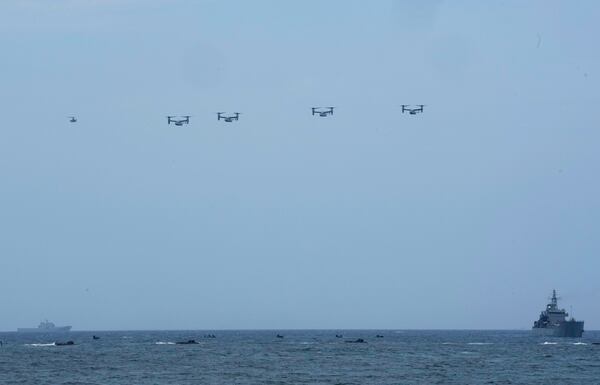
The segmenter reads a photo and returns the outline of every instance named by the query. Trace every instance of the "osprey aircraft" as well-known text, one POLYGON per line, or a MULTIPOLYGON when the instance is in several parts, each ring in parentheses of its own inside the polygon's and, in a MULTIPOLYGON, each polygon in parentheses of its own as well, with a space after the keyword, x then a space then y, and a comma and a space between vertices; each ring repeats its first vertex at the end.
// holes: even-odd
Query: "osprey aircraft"
POLYGON ((407 108, 411 105, 404 105, 403 103, 402 108, 402 113, 408 112, 408 113, 412 115, 416 115, 418 113, 423 113, 423 109, 424 105, 415 105, 419 107, 415 108, 407 108))
POLYGON ((218 121, 219 120, 223 120, 226 122, 231 123, 231 122, 239 120, 239 115, 242 113, 238 112, 234 112, 233 115, 222 115, 226 113, 224 112, 217 112, 218 121))
POLYGON ((189 124, 189 120, 190 116, 167 116, 168 120, 168 124, 174 123, 177 126, 181 126, 184 124, 189 124))
POLYGON ((333 112, 335 107, 312 107, 312 116, 317 115, 321 117, 326 117, 329 115, 333 115, 333 112))

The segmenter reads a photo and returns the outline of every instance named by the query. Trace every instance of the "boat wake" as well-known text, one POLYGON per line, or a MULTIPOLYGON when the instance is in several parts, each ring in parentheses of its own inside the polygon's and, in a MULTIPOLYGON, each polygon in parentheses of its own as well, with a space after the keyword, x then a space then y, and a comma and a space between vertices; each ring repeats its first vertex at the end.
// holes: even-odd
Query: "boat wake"
POLYGON ((159 341, 154 344, 158 345, 175 345, 175 342, 161 341, 159 341))
POLYGON ((56 343, 54 342, 52 343, 41 343, 25 344, 25 346, 40 347, 56 346, 56 343))

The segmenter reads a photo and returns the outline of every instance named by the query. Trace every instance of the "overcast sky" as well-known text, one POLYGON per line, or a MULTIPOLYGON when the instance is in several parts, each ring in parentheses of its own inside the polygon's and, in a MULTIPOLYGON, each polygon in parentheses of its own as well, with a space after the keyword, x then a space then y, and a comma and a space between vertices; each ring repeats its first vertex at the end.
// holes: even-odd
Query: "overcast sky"
POLYGON ((586 322, 586 329, 600 329, 600 237, 599 28, 600 3, 593 1, 369 1, 15 0, 0 1, 0 273, 0 331, 35 326, 44 318, 82 330, 114 329, 337 328, 530 328, 555 287, 563 298, 560 304, 586 322), (166 114, 192 114, 189 126, 167 126, 166 114), (311 117, 310 106, 337 105, 334 117, 311 117), (215 111, 242 111, 239 123, 217 122, 215 111), (423 115, 401 115, 400 104, 426 104, 423 115), (70 114, 79 116, 76 125, 67 121, 70 114))

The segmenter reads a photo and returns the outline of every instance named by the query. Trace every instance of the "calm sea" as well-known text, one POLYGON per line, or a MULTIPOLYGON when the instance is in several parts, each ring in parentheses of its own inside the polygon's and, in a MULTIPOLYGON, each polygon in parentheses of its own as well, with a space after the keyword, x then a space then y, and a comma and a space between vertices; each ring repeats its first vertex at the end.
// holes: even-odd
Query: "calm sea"
POLYGON ((600 341, 600 332, 586 332, 583 339, 564 339, 531 336, 527 331, 408 331, 377 330, 279 331, 133 331, 111 332, 73 332, 61 335, 23 335, 15 333, 0 333, 0 384, 96 384, 100 385, 119 384, 367 384, 600 384, 600 346, 591 343, 600 341), (74 346, 54 346, 54 341, 74 340, 74 346), (174 342, 195 339, 199 344, 179 345, 174 342), (360 338, 367 343, 347 343, 360 338), (101 338, 94 341, 93 334, 101 338), (207 338, 212 333, 216 338, 207 338))

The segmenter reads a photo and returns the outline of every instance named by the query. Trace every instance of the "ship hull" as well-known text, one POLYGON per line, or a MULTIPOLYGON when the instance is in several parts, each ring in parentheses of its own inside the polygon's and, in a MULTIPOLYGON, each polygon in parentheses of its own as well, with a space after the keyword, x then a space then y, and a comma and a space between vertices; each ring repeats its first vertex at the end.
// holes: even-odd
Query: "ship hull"
POLYGON ((51 333, 68 332, 71 330, 71 326, 59 326, 61 327, 47 328, 19 328, 18 327, 17 332, 22 333, 51 333))
POLYGON ((560 337, 581 338, 584 331, 584 322, 580 321, 570 320, 572 321, 567 321, 560 324, 556 331, 555 336, 560 337))
POLYGON ((545 336, 561 337, 574 338, 581 338, 584 331, 584 321, 566 321, 559 324, 558 326, 545 328, 532 328, 532 332, 536 335, 545 336))
POLYGON ((535 328, 535 326, 532 330, 533 334, 541 336, 553 336, 555 332, 555 328, 535 328))

